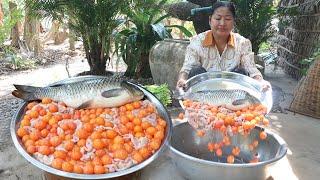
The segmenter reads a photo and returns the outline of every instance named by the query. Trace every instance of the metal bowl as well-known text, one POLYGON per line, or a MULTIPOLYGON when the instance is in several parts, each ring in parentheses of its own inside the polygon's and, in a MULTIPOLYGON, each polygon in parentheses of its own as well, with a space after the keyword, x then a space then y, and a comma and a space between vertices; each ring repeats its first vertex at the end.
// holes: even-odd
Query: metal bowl
MULTIPOLYGON (((258 99, 259 99, 262 104, 267 107, 267 112, 270 112, 273 104, 272 95, 272 88, 269 88, 266 92, 262 92, 262 87, 260 83, 256 80, 244 75, 236 73, 230 72, 207 72, 195 76, 187 80, 185 92, 193 92, 211 89, 209 90, 232 89, 241 89, 246 91, 258 99)), ((183 107, 181 100, 179 104, 183 107)))
MULTIPOLYGON (((14 116, 10 126, 10 130, 11 136, 15 146, 19 152, 24 158, 37 167, 51 174, 64 177, 78 179, 106 179, 118 177, 133 173, 143 168, 149 164, 157 158, 164 150, 171 137, 172 126, 172 122, 170 117, 166 109, 156 97, 151 93, 140 86, 136 84, 130 83, 131 85, 135 86, 144 92, 145 98, 151 101, 155 106, 159 114, 167 123, 167 127, 165 133, 165 137, 160 149, 156 152, 150 157, 141 163, 124 170, 112 173, 103 174, 97 175, 91 175, 71 173, 55 169, 42 163, 27 153, 23 146, 21 139, 17 137, 16 133, 18 128, 19 128, 20 122, 24 113, 27 102, 20 105, 14 116)), ((58 82, 51 85, 63 83, 69 83, 81 80, 93 78, 102 78, 98 76, 84 76, 82 77, 77 77, 64 80, 58 82)))
MULTIPOLYGON (((231 138, 232 145, 237 145, 241 150, 239 157, 236 157, 235 164, 223 163, 227 161, 224 153, 221 158, 217 158, 214 153, 208 151, 207 147, 207 143, 220 136, 217 131, 210 131, 213 133, 208 133, 203 137, 199 137, 191 126, 186 122, 173 127, 173 132, 170 143, 170 155, 176 167, 181 175, 187 179, 195 180, 199 179, 203 180, 208 179, 226 179, 230 180, 266 179, 267 173, 267 168, 275 163, 286 155, 287 147, 283 139, 277 135, 267 130, 265 130, 268 135, 266 140, 259 140, 259 144, 257 148, 254 152, 250 152, 248 145, 254 140, 258 140, 259 134, 262 128, 258 127, 252 130, 249 136, 245 137, 241 135, 236 135, 231 138), (260 162, 256 163, 247 163, 252 157, 253 153, 259 155, 260 162)), ((227 154, 231 154, 231 147, 229 146, 223 148, 223 152, 227 154)))

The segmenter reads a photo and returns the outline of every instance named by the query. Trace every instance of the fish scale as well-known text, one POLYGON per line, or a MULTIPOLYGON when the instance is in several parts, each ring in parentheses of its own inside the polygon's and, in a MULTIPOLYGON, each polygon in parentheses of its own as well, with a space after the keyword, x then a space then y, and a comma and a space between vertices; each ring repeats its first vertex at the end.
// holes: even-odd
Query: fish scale
POLYGON ((79 107, 83 108, 90 107, 110 107, 119 106, 131 102, 142 99, 144 95, 141 90, 129 84, 121 78, 116 76, 117 77, 102 77, 82 79, 77 79, 65 84, 56 84, 52 86, 46 87, 36 87, 19 85, 15 85, 16 89, 12 94, 17 97, 27 100, 41 99, 45 97, 48 97, 56 101, 60 101, 65 102, 68 106, 77 108, 79 107))
POLYGON ((235 89, 229 90, 223 89, 225 90, 203 90, 195 92, 185 94, 184 99, 187 99, 201 102, 206 103, 213 105, 220 106, 222 105, 235 106, 247 103, 248 104, 257 104, 261 102, 256 98, 245 91, 240 89, 235 89))

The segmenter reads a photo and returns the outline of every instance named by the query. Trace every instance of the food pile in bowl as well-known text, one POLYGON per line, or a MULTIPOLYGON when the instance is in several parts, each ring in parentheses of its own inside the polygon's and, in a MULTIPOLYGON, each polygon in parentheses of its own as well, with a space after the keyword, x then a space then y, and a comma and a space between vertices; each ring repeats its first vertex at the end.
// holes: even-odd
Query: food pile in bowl
POLYGON ((136 171, 144 167, 156 158, 170 136, 171 124, 170 118, 162 105, 151 93, 132 83, 121 82, 117 80, 94 76, 87 78, 77 78, 43 88, 24 86, 17 86, 13 94, 28 101, 17 113, 16 118, 11 125, 11 133, 15 144, 21 154, 28 160, 42 169, 52 173, 74 178, 94 179, 116 177, 136 171), (61 170, 69 173, 61 174, 61 170), (31 159, 25 152, 31 155, 31 159))
POLYGON ((207 136, 212 136, 207 143, 207 147, 208 151, 213 153, 214 159, 220 162, 219 157, 226 157, 226 163, 242 163, 236 160, 242 150, 244 152, 248 150, 252 153, 251 159, 247 161, 251 163, 256 163, 260 161, 258 153, 256 152, 259 142, 266 140, 268 134, 264 131, 264 127, 268 126, 269 122, 265 117, 270 107, 266 107, 267 103, 262 104, 262 98, 261 94, 265 94, 259 90, 259 86, 248 77, 232 73, 222 72, 224 73, 204 73, 189 79, 187 83, 189 87, 183 95, 183 100, 181 104, 185 111, 179 115, 179 119, 184 119, 196 130, 199 137, 207 136), (262 127, 259 133, 259 137, 248 144, 248 147, 240 147, 235 137, 239 135, 246 137, 250 136, 251 132, 256 126, 262 127), (227 150, 223 152, 224 149, 232 149, 232 151, 227 150))
MULTIPOLYGON (((205 136, 207 131, 217 131, 215 136, 210 139, 212 140, 208 142, 207 147, 208 151, 213 152, 218 157, 227 156, 227 163, 235 163, 235 156, 239 156, 241 150, 239 146, 235 146, 232 142, 232 137, 239 134, 243 136, 248 136, 255 127, 257 125, 263 126, 267 126, 270 122, 263 116, 266 112, 266 108, 261 104, 251 105, 247 107, 237 110, 232 110, 227 108, 223 106, 215 106, 210 104, 198 102, 198 101, 185 100, 183 103, 185 107, 185 114, 180 114, 178 117, 187 119, 190 125, 197 130, 197 135, 200 137, 205 136), (232 153, 227 154, 221 150, 225 147, 230 146, 232 147, 232 153)), ((259 144, 259 140, 265 140, 267 137, 267 133, 262 130, 259 134, 259 139, 254 140, 249 144, 248 148, 253 152, 257 148, 259 144)), ((250 163, 259 162, 259 157, 254 155, 253 155, 250 163)))

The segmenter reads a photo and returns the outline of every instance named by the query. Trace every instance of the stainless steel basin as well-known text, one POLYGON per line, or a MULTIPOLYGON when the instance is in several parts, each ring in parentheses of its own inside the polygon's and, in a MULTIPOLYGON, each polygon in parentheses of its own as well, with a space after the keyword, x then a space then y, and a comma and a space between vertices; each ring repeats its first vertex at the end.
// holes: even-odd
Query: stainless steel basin
POLYGON ((234 179, 238 180, 263 179, 267 179, 267 168, 275 163, 286 155, 287 147, 283 139, 277 135, 265 129, 268 135, 266 140, 259 140, 259 146, 254 151, 250 151, 248 145, 254 140, 258 140, 259 138, 259 132, 263 129, 259 127, 256 127, 249 136, 245 137, 241 135, 236 135, 231 138, 232 144, 240 147, 241 151, 240 155, 235 160, 235 164, 230 164, 226 163, 226 154, 231 154, 231 146, 225 147, 223 149, 224 154, 220 159, 213 153, 208 151, 207 144, 210 141, 219 139, 221 136, 218 131, 214 132, 208 133, 203 137, 199 137, 194 129, 186 122, 178 125, 174 126, 170 144, 170 155, 172 158, 174 164, 181 175, 186 179, 195 180, 199 179, 203 180, 208 179, 226 179, 230 180, 234 179), (260 157, 260 162, 256 163, 248 163, 254 154, 260 157))
MULTIPOLYGON (((195 92, 203 90, 208 90, 208 89, 212 90, 229 89, 238 89, 245 90, 253 96, 260 100, 261 103, 267 108, 267 112, 270 112, 273 104, 272 93, 272 88, 269 88, 266 92, 262 92, 262 87, 260 83, 256 80, 247 76, 241 74, 230 72, 222 72, 208 72, 197 75, 187 80, 186 87, 184 91, 189 93, 191 92, 195 92)), ((180 105, 184 108, 182 101, 180 101, 180 105)), ((185 93, 180 91, 181 95, 185 93)))
MULTIPOLYGON (((37 160, 29 154, 26 151, 23 146, 21 139, 17 137, 16 132, 19 127, 22 117, 24 113, 27 102, 23 103, 19 108, 16 113, 11 122, 10 128, 11 136, 15 146, 19 152, 24 158, 37 167, 57 177, 61 176, 66 178, 79 179, 104 179, 115 178, 133 173, 143 168, 149 164, 153 161, 158 158, 159 155, 163 152, 166 147, 166 145, 169 141, 171 136, 172 126, 172 122, 170 117, 166 109, 156 97, 148 91, 136 84, 130 83, 133 86, 135 86, 143 91, 145 95, 145 99, 150 100, 155 106, 157 110, 160 115, 167 123, 167 127, 165 131, 165 136, 162 144, 159 150, 150 157, 141 163, 124 170, 112 173, 103 174, 95 175, 79 174, 66 172, 59 170, 53 168, 44 164, 37 160)), ((58 82, 51 85, 61 83, 69 83, 84 79, 97 78, 94 76, 84 76, 82 77, 77 77, 64 80, 58 82)))

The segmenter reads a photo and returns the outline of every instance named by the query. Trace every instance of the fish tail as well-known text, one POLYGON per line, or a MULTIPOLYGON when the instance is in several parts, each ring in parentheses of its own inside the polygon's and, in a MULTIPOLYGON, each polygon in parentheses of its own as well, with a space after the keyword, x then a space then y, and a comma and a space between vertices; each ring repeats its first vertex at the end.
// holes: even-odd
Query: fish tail
POLYGON ((12 93, 12 95, 18 98, 28 101, 32 100, 36 100, 37 99, 35 95, 35 91, 40 88, 38 87, 29 86, 21 85, 14 85, 16 89, 12 93))
POLYGON ((180 88, 175 90, 172 92, 172 98, 175 99, 180 100, 185 99, 183 98, 188 96, 188 94, 182 89, 184 88, 180 88))

